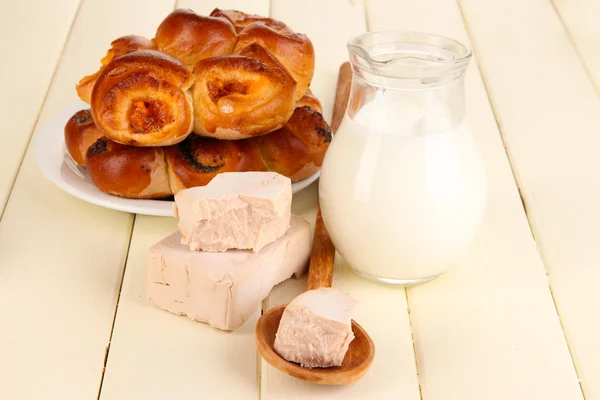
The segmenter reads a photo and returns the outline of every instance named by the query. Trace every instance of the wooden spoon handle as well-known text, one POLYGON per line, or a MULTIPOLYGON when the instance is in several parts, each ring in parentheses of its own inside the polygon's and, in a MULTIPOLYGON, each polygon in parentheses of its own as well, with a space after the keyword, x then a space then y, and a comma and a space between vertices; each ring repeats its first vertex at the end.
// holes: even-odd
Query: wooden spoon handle
POLYGON ((345 114, 349 99, 352 80, 352 70, 349 62, 346 62, 340 66, 338 80, 332 118, 331 128, 333 133, 337 132, 337 130, 345 114))
MULTIPOLYGON (((310 265, 309 264, 308 283, 308 290, 313 290, 322 287, 332 287, 333 268, 335 256, 335 248, 325 227, 321 214, 320 205, 317 205, 317 212, 310 265)), ((342 120, 346 110, 349 98, 352 78, 352 72, 350 64, 347 62, 340 66, 331 126, 333 132, 336 132, 342 120)))
POLYGON ((317 212, 311 258, 309 267, 308 280, 308 290, 312 290, 324 287, 332 287, 332 282, 335 254, 335 248, 326 229, 321 215, 320 206, 317 206, 317 212))

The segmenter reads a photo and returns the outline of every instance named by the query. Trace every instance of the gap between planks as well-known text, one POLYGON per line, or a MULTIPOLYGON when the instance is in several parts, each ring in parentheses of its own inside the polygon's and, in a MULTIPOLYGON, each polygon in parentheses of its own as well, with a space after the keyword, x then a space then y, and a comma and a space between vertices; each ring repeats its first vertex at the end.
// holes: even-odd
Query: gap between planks
MULTIPOLYGON (((129 227, 129 239, 126 250, 126 255, 123 264, 122 272, 120 280, 118 293, 116 301, 110 333, 105 353, 99 387, 98 390, 97 400, 101 399, 103 385, 110 353, 110 349, 119 308, 119 304, 125 276, 133 235, 134 230, 137 217, 137 214, 134 214, 129 227)), ((179 0, 174 0, 173 5, 173 10, 179 8, 179 0)), ((84 0, 80 0, 79 8, 80 7, 84 0)), ((72 30, 73 23, 72 22, 71 28, 72 30)), ((69 30, 69 37, 71 32, 69 30)))
POLYGON ((364 1, 364 13, 365 25, 367 32, 369 32, 371 31, 369 19, 369 14, 368 7, 369 1, 365 0, 364 1))
POLYGON ((73 17, 70 22, 68 31, 62 43, 58 57, 54 66, 53 71, 47 85, 41 102, 30 130, 19 162, 9 186, 4 205, 0 211, 0 224, 10 200, 19 174, 21 170, 25 156, 30 146, 34 133, 37 129, 40 121, 40 117, 49 93, 56 76, 58 69, 63 57, 66 45, 71 35, 74 25, 79 13, 84 0, 79 0, 73 17))
MULTIPOLYGON (((561 328, 563 332, 571 360, 578 380, 578 384, 580 388, 582 396, 584 400, 586 399, 586 394, 583 387, 581 378, 576 364, 573 355, 572 349, 567 337, 562 318, 560 316, 559 310, 557 304, 552 288, 548 280, 549 289, 556 313, 558 317, 561 328)), ((544 264, 544 257, 540 254, 541 259, 544 264)))
POLYGON ((416 344, 413 326, 408 293, 408 290, 405 286, 403 289, 405 293, 407 307, 407 311, 411 336, 413 347, 413 351, 415 363, 415 368, 416 372, 420 399, 423 400, 422 386, 420 377, 420 373, 418 359, 417 355, 416 344))
MULTIPOLYGON (((257 399, 262 399, 262 356, 257 347, 256 350, 256 380, 258 396, 257 399)), ((267 309, 267 303, 268 295, 261 303, 260 317, 262 316, 267 309)), ((271 15, 271 8, 269 8, 269 15, 271 15)))
POLYGON ((113 334, 120 300, 124 279, 127 264, 133 236, 133 230, 136 220, 137 214, 134 214, 129 227, 129 239, 128 244, 126 250, 126 255, 123 264, 122 273, 120 279, 119 288, 117 296, 109 338, 106 346, 105 355, 103 362, 102 372, 99 385, 97 399, 98 400, 100 399, 104 380, 106 368, 108 361, 113 334))
MULTIPOLYGON (((502 125, 497 114, 497 109, 494 103, 488 84, 488 78, 482 65, 481 59, 477 64, 491 109, 492 109, 495 120, 513 176, 518 191, 529 228, 530 233, 536 245, 536 249, 544 267, 547 277, 546 261, 544 255, 540 252, 534 228, 531 222, 526 201, 522 193, 519 183, 518 174, 515 167, 508 147, 504 138, 502 125)), ((548 289, 551 296, 556 314, 557 315, 573 367, 578 380, 578 384, 583 398, 585 400, 586 398, 577 366, 573 357, 573 353, 563 323, 549 279, 547 279, 548 289)), ((583 65, 584 69, 596 92, 600 94, 593 82, 590 74, 564 22, 554 3, 554 0, 549 0, 554 10, 558 16, 566 32, 570 42, 583 65)), ((468 37, 471 44, 471 49, 473 56, 478 53, 477 45, 464 13, 460 0, 455 0, 460 14, 468 37)))
POLYGON ((600 88, 597 86, 589 68, 573 37, 554 0, 548 0, 550 3, 562 26, 570 43, 578 57, 586 74, 591 85, 594 89, 597 95, 600 97, 600 88))

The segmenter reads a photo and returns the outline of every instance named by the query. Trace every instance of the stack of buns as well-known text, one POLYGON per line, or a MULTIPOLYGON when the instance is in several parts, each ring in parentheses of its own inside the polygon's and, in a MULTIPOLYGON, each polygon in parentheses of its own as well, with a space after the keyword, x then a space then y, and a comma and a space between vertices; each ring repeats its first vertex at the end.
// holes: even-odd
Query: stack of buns
POLYGON ((66 147, 73 160, 86 169, 91 180, 103 192, 129 198, 167 198, 186 188, 205 185, 220 172, 271 171, 287 176, 294 182, 307 178, 319 169, 332 136, 330 128, 323 117, 320 103, 309 89, 314 71, 314 49, 306 35, 296 33, 283 22, 234 10, 214 10, 210 16, 201 16, 190 10, 178 9, 169 14, 159 26, 153 39, 136 36, 125 36, 113 41, 97 72, 82 79, 76 86, 79 97, 90 105, 90 109, 78 111, 65 125, 66 147))

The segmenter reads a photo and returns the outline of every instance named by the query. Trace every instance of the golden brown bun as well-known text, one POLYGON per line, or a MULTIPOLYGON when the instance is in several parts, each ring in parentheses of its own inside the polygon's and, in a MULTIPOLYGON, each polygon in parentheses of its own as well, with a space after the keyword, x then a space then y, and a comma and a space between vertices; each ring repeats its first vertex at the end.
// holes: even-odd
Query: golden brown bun
POLYGON ((192 134, 183 142, 165 149, 169 170, 170 183, 172 192, 176 193, 185 188, 197 186, 203 186, 209 183, 218 173, 225 172, 264 171, 264 165, 257 148, 248 140, 219 140, 200 136, 192 134))
POLYGON ((327 149, 332 139, 332 133, 327 123, 319 112, 307 105, 296 109, 292 117, 282 129, 264 136, 253 138, 259 148, 267 170, 273 171, 288 177, 294 182, 307 178, 317 172, 321 166, 327 149))
POLYGON ((139 147, 127 146, 110 141, 105 137, 101 137, 87 150, 86 159, 88 174, 95 185, 103 192, 127 198, 152 199, 165 198, 172 194, 170 188, 164 152, 163 148, 139 147))
POLYGON ((111 47, 107 52, 104 58, 101 59, 101 67, 96 73, 86 76, 80 80, 76 87, 78 95, 83 101, 89 104, 91 103, 91 93, 98 77, 107 64, 111 62, 114 58, 139 50, 150 50, 155 49, 154 43, 146 38, 145 37, 134 35, 120 37, 111 43, 111 47))
POLYGON ((176 145, 166 148, 171 188, 174 194, 187 187, 207 185, 216 174, 223 172, 272 171, 287 176, 294 182, 304 179, 314 174, 321 167, 325 153, 332 138, 331 130, 319 112, 307 105, 296 109, 292 117, 284 127, 267 135, 241 140, 218 140, 202 137, 192 134, 184 141, 176 145))
POLYGON ((200 16, 191 10, 177 9, 169 14, 160 25, 153 40, 157 46, 158 50, 162 51, 181 60, 189 66, 193 66, 199 61, 207 58, 231 54, 237 41, 237 35, 234 27, 229 20, 222 18, 200 16))
POLYGON ((320 102, 314 94, 309 89, 304 95, 296 104, 296 108, 307 106, 312 108, 322 114, 322 107, 320 102))
POLYGON ((254 22, 245 27, 239 34, 239 38, 234 52, 251 44, 256 43, 263 47, 276 57, 287 69, 291 74, 297 83, 295 99, 300 99, 308 89, 313 77, 315 62, 315 57, 313 45, 306 35, 295 33, 290 33, 284 30, 280 30, 276 27, 268 25, 262 22, 254 22))
POLYGON ((294 111, 295 103, 294 96, 296 85, 291 75, 275 58, 259 45, 254 44, 239 50, 238 54, 201 60, 194 68, 194 76, 195 82, 192 88, 195 121, 194 132, 199 135, 223 139, 235 140, 262 135, 280 128, 286 123, 294 111))
MULTIPOLYGON (((287 176, 294 182, 307 178, 316 172, 321 166, 325 153, 332 138, 331 130, 319 112, 315 108, 314 101, 310 100, 314 106, 305 105, 296 109, 287 124, 282 128, 269 134, 242 140, 219 140, 191 134, 183 142, 167 147, 136 147, 119 144, 101 136, 87 151, 85 160, 90 178, 101 191, 123 197, 134 198, 164 198, 185 188, 206 185, 220 172, 271 171, 287 176)), ((79 113, 85 116, 85 110, 79 113)))
POLYGON ((103 130, 108 138, 119 143, 135 146, 164 146, 181 142, 193 129, 193 115, 191 97, 188 91, 192 83, 191 73, 181 61, 162 52, 152 50, 136 51, 114 59, 102 71, 92 92, 92 112, 96 125, 103 130))
POLYGON ((276 28, 279 32, 292 33, 294 32, 286 25, 282 22, 274 19, 251 14, 247 14, 243 12, 235 10, 221 10, 217 8, 211 12, 210 16, 224 18, 230 21, 235 27, 237 33, 241 32, 248 25, 255 22, 262 22, 269 26, 276 28))
POLYGON ((89 147, 100 138, 104 136, 104 132, 97 128, 94 122, 91 114, 91 110, 87 109, 76 112, 70 119, 69 119, 64 129, 65 142, 68 152, 76 163, 82 166, 85 166, 85 155, 89 147))

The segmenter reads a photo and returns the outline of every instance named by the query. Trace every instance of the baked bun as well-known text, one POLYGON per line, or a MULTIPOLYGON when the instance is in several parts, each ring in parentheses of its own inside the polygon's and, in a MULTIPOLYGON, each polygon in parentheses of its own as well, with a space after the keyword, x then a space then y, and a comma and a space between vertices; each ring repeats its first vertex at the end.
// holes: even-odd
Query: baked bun
POLYGON ((111 47, 107 52, 104 58, 101 59, 101 67, 96 73, 83 77, 76 86, 78 96, 85 102, 89 104, 91 103, 91 93, 98 77, 107 64, 111 62, 114 58, 139 50, 150 50, 155 49, 154 43, 148 39, 141 36, 133 35, 120 37, 111 43, 111 47))
POLYGON ((322 114, 322 107, 320 102, 314 94, 309 89, 304 95, 296 104, 296 108, 307 106, 313 109, 322 114))
POLYGON ((230 21, 224 18, 200 16, 191 10, 177 9, 167 16, 160 25, 153 40, 159 50, 179 59, 192 68, 199 61, 207 58, 231 54, 237 41, 236 30, 230 21))
MULTIPOLYGON (((123 197, 134 198, 163 198, 190 187, 207 185, 219 172, 272 171, 287 176, 294 182, 304 179, 314 174, 322 164, 325 153, 332 138, 331 130, 319 112, 320 104, 312 94, 306 94, 299 103, 304 105, 295 109, 294 113, 285 126, 272 133, 241 140, 220 140, 191 134, 183 141, 175 145, 164 147, 137 147, 123 145, 112 141, 105 137, 101 137, 87 150, 85 160, 90 178, 101 191, 123 197)), ((80 125, 89 127, 89 119, 84 121, 87 110, 82 110, 72 118, 71 125, 77 126, 79 116, 83 116, 80 125)))
POLYGON ((293 115, 285 126, 279 130, 270 134, 252 139, 256 144, 260 151, 266 170, 273 171, 288 177, 294 182, 307 178, 317 172, 322 165, 326 151, 332 139, 332 132, 321 114, 310 106, 304 106, 296 109, 293 115))
POLYGON ((65 143, 68 151, 74 161, 81 166, 85 166, 85 155, 89 147, 100 138, 104 136, 104 132, 97 128, 92 117, 91 110, 87 109, 76 112, 70 119, 69 119, 64 129, 65 143))
POLYGON ((270 26, 263 22, 255 22, 248 25, 240 32, 235 52, 239 49, 243 48, 251 44, 256 43, 263 47, 276 57, 287 69, 297 83, 295 99, 300 99, 308 89, 313 77, 315 64, 315 57, 313 45, 306 35, 296 33, 292 33, 272 25, 270 26))
POLYGON ((192 134, 183 142, 165 149, 169 170, 169 176, 172 193, 176 193, 183 189, 198 186, 203 186, 209 183, 213 177, 222 172, 263 171, 265 167, 257 148, 248 140, 219 140, 211 138, 202 137, 192 134))
POLYGON ((188 91, 192 83, 191 73, 181 61, 162 52, 150 50, 136 51, 114 59, 102 71, 92 92, 92 112, 96 125, 103 130, 108 138, 119 143, 135 146, 164 146, 181 142, 193 129, 193 115, 191 97, 188 91))
POLYGON ((241 32, 248 25, 255 22, 262 22, 269 26, 276 28, 279 32, 290 33, 294 33, 287 25, 280 21, 274 19, 251 14, 247 14, 243 12, 235 10, 221 10, 217 8, 211 12, 210 16, 224 18, 230 21, 235 27, 237 33, 241 32))
POLYGON ((176 193, 185 188, 206 185, 216 175, 221 172, 272 171, 287 176, 294 182, 304 179, 314 174, 321 167, 325 153, 332 138, 331 130, 320 113, 310 106, 303 106, 295 110, 293 116, 283 128, 269 134, 242 140, 219 140, 202 137, 192 134, 181 143, 165 148, 172 192, 176 193))
POLYGON ((170 188, 166 162, 163 148, 151 147, 139 147, 127 146, 111 141, 104 136, 95 142, 88 150, 86 154, 87 171, 92 182, 103 192, 127 198, 150 199, 156 199, 168 197, 172 194, 170 188))
POLYGON ((202 136, 234 140, 262 135, 280 128, 286 123, 294 111, 295 103, 294 94, 297 85, 287 69, 280 64, 271 54, 256 43, 240 49, 236 55, 217 57, 203 60, 196 64, 193 74, 195 82, 192 88, 195 121, 194 132, 202 136))

